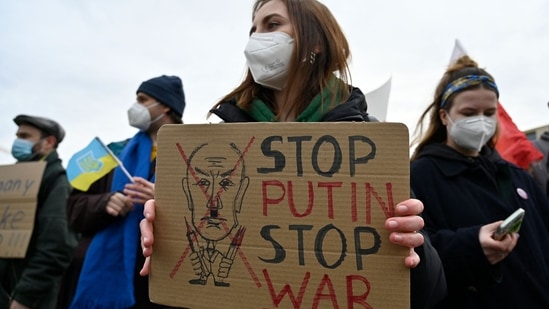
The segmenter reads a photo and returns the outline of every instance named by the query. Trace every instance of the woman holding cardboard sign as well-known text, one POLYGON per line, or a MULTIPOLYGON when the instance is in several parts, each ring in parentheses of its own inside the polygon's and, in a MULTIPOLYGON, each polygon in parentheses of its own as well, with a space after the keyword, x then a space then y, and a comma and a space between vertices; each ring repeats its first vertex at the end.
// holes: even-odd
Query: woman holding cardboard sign
POLYGON ((468 56, 464 56, 446 70, 436 89, 433 100, 420 119, 418 129, 421 134, 423 118, 428 116, 430 121, 425 135, 418 135, 420 139, 412 159, 411 172, 411 181, 414 192, 425 204, 424 216, 429 234, 442 259, 448 284, 448 297, 440 304, 439 308, 549 308, 549 223, 549 202, 544 193, 524 170, 503 160, 494 148, 497 135, 497 111, 499 92, 493 77, 468 56), (498 237, 498 226, 509 227, 503 229, 503 237, 498 237))
MULTIPOLYGON (((357 88, 349 85, 348 59, 350 55, 348 43, 339 25, 329 10, 317 0, 262 0, 255 2, 253 9, 253 22, 248 43, 244 51, 249 67, 247 75, 242 83, 218 103, 211 112, 226 122, 312 122, 371 121, 366 111, 367 105, 363 93, 357 88)), ((411 297, 414 308, 424 308, 440 299, 445 294, 445 281, 438 255, 421 233, 416 233, 423 228, 423 219, 419 216, 424 206, 419 200, 410 199, 397 204, 395 217, 387 219, 386 227, 391 233, 391 242, 410 248, 410 254, 405 259, 406 266, 413 268, 411 297)), ((152 253, 154 209, 154 201, 149 201, 144 212, 146 219, 141 222, 142 244, 144 255, 148 257, 152 253)), ((149 266, 147 261, 141 273, 146 275, 149 266)))

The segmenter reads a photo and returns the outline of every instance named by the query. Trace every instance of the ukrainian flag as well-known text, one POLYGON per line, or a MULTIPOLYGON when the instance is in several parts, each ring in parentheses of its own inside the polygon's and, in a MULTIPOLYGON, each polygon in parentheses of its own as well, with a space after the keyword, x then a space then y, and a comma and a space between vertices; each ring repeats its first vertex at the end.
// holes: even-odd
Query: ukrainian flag
POLYGON ((112 153, 101 141, 98 137, 95 137, 87 147, 73 155, 69 161, 66 170, 69 181, 73 187, 81 191, 87 191, 91 185, 93 183, 108 173, 118 165, 118 161, 112 153))

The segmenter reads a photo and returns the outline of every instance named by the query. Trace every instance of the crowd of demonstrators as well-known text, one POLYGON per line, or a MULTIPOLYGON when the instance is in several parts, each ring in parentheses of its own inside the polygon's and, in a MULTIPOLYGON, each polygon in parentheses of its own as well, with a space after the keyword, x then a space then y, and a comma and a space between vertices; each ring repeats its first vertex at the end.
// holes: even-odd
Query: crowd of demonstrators
POLYGON ((148 278, 137 275, 144 261, 139 244, 139 222, 142 218, 143 206, 146 200, 153 198, 154 192, 157 134, 160 127, 166 124, 181 124, 185 105, 185 97, 181 79, 176 76, 163 75, 142 82, 136 92, 136 101, 128 110, 129 124, 139 130, 132 138, 108 145, 118 157, 131 176, 131 180, 120 166, 92 184, 86 193, 75 189, 68 202, 68 214, 71 226, 82 235, 75 257, 65 279, 64 291, 60 296, 59 308, 109 308, 168 308, 150 302, 148 294, 148 278))
MULTIPOLYGON (((356 121, 369 121, 365 97, 359 89, 349 84, 348 60, 350 56, 349 45, 339 25, 327 7, 315 0, 259 0, 254 3, 250 37, 244 51, 248 66, 247 75, 241 83, 210 110, 225 122, 317 122, 356 121)), ((436 251, 431 247, 428 239, 420 232, 423 227, 423 221, 420 215, 424 205, 417 199, 409 199, 399 203, 396 208, 396 216, 387 219, 386 226, 391 233, 390 238, 393 243, 411 248, 410 255, 406 257, 404 263, 412 269, 411 300, 413 308, 425 308, 445 296, 444 272, 436 251)), ((147 261, 142 271, 145 276, 149 269, 149 258, 152 252, 153 229, 155 201, 151 200, 145 206, 145 218, 141 224, 142 242, 147 261)))
MULTIPOLYGON (((411 269, 411 308, 547 308, 549 304, 549 200, 526 171, 502 159, 495 148, 499 91, 493 77, 465 55, 449 67, 436 89, 434 99, 419 119, 417 146, 411 160, 411 198, 396 204, 394 217, 387 218, 385 225, 392 243, 411 249, 403 263, 411 269), (526 209, 526 214, 519 233, 511 233, 499 240, 493 239, 493 233, 504 218, 518 208, 526 209), (426 116, 430 122, 424 135, 423 124, 426 116)), ((40 188, 35 225, 27 254, 23 259, 0 258, 0 307, 14 309, 37 308, 169 308, 149 302, 148 277, 154 237, 155 202, 154 197, 157 131, 163 124, 181 124, 186 101, 180 77, 163 75, 142 82, 136 92, 136 101, 128 111, 129 124, 139 130, 132 138, 107 145, 120 159, 131 176, 118 167, 91 185, 87 191, 72 189, 56 151, 65 134, 59 123, 45 118, 21 115, 13 119, 19 127, 11 152, 19 162, 44 160, 47 164, 40 188)), ((312 122, 377 121, 368 112, 364 94, 351 83, 349 68, 350 48, 341 28, 327 7, 317 0, 256 0, 253 6, 252 25, 248 42, 244 49, 248 70, 241 83, 212 107, 210 113, 225 122, 312 122)), ((547 188, 547 166, 539 166, 539 178, 542 188, 547 188)), ((539 147, 545 155, 549 149, 539 147)))
POLYGON ((12 154, 18 163, 45 161, 45 169, 42 176, 38 193, 34 224, 25 256, 21 258, 0 258, 0 308, 18 309, 35 308, 54 308, 57 300, 56 296, 58 292, 63 274, 69 265, 75 248, 77 244, 77 234, 68 227, 66 210, 67 200, 72 188, 67 179, 66 172, 58 155, 57 148, 65 136, 65 132, 61 125, 53 120, 41 117, 26 115, 19 115, 14 118, 14 122, 18 127, 12 149, 12 154))
POLYGON ((413 192, 424 204, 423 216, 427 232, 443 263, 448 287, 448 295, 437 308, 549 308, 549 200, 525 170, 502 159, 495 149, 498 123, 497 110, 499 91, 493 77, 468 56, 464 56, 447 69, 436 88, 433 101, 423 113, 418 122, 417 146, 411 160, 411 183, 413 192), (525 209, 525 215, 519 232, 508 233, 500 241, 493 236, 500 222, 519 208, 525 209), (424 119, 430 123, 423 132, 424 119))

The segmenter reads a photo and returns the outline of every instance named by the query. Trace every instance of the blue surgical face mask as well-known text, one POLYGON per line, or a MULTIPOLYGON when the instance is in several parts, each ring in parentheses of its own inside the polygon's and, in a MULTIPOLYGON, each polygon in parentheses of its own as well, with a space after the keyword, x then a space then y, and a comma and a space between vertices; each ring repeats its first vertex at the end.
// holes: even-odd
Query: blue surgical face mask
POLYGON ((30 141, 24 139, 16 138, 13 143, 11 152, 14 158, 15 158, 19 161, 26 161, 32 158, 33 154, 32 150, 34 146, 34 143, 30 141))

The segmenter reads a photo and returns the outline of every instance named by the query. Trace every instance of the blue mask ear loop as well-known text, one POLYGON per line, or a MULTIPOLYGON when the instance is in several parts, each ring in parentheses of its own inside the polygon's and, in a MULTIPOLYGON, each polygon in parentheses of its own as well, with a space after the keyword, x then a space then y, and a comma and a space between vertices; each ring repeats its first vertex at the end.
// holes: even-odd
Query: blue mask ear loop
MULTIPOLYGON (((39 141, 36 142, 33 146, 33 148, 39 143, 47 138, 48 137, 42 137, 44 138, 40 138, 39 141)), ((51 151, 47 153, 42 155, 41 153, 42 158, 39 160, 45 160, 45 159, 50 152, 54 150, 51 150, 51 151)), ((36 155, 39 153, 34 153, 34 152, 33 150, 32 156, 36 155)))

